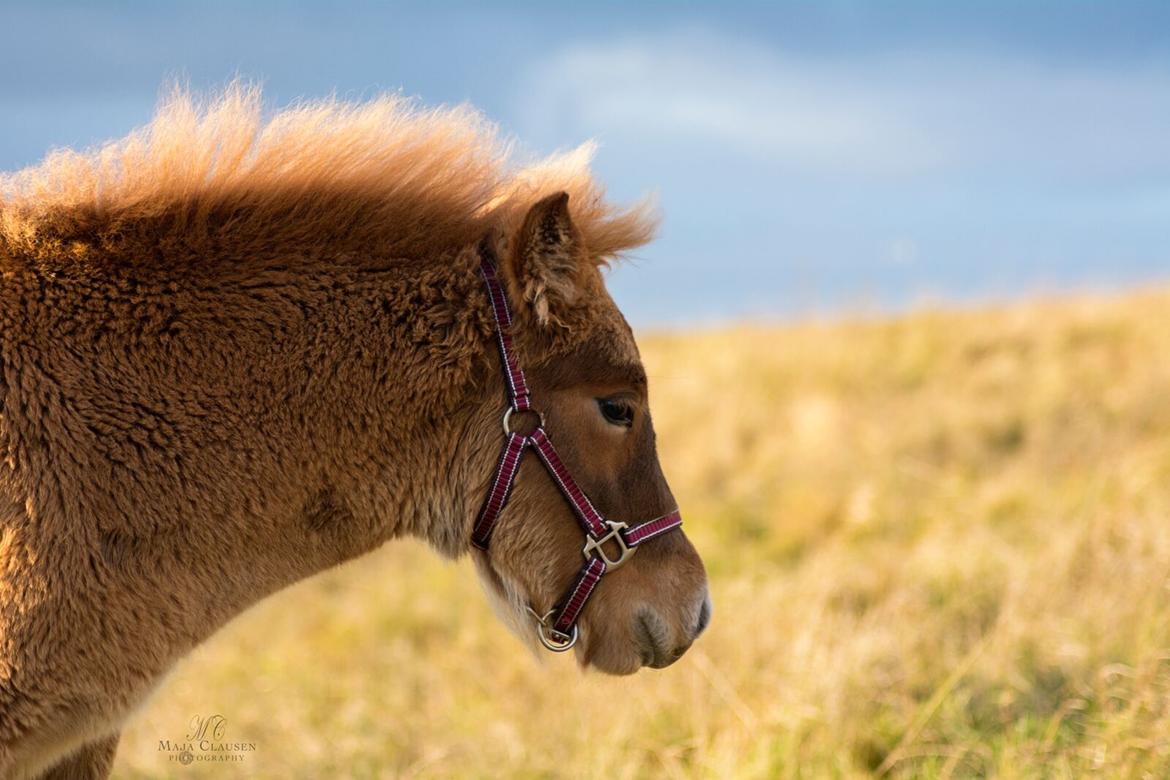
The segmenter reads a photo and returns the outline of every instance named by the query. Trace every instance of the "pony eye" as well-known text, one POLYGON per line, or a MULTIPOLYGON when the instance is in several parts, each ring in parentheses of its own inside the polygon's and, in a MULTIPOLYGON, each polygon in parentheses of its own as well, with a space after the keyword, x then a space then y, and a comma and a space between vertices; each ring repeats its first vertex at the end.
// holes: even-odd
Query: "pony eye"
POLYGON ((597 401, 600 412, 609 424, 630 428, 632 426, 634 414, 632 405, 624 401, 609 399, 598 399, 597 401))

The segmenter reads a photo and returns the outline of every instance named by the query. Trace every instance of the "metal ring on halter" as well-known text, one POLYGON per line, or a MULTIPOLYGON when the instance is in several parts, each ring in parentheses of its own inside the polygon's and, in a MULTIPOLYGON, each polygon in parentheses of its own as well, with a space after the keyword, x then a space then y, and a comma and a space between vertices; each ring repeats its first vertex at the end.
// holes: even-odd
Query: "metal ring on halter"
POLYGON ((547 649, 554 652, 566 652, 574 646, 579 636, 579 630, 576 624, 572 625, 571 632, 567 635, 563 634, 550 626, 549 623, 555 610, 549 611, 542 617, 528 605, 527 610, 537 622, 538 628, 538 637, 543 646, 547 649))
MULTIPOLYGON (((510 419, 513 412, 518 411, 512 406, 508 406, 504 413, 502 423, 505 436, 509 436, 512 432, 510 428, 510 419)), ((545 422, 543 413, 533 409, 520 410, 523 413, 530 413, 536 415, 538 419, 538 427, 544 428, 545 422)))

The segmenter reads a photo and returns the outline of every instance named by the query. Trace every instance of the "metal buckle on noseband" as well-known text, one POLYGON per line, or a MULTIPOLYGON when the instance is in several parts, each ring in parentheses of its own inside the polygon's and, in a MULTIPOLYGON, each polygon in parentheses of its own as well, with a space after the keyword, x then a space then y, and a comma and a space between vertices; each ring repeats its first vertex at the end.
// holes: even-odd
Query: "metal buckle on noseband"
POLYGON ((574 623, 569 633, 565 634, 553 628, 552 622, 555 609, 549 611, 542 616, 529 605, 527 610, 537 623, 537 634, 542 645, 547 649, 554 652, 566 652, 574 646, 579 636, 578 626, 574 623))
POLYGON ((638 548, 629 546, 621 532, 629 526, 624 522, 604 520, 611 530, 599 538, 587 534, 583 552, 585 559, 589 560, 591 556, 598 556, 606 563, 607 571, 614 571, 630 559, 638 548), (616 542, 620 553, 616 559, 612 559, 607 555, 603 545, 611 541, 616 542))

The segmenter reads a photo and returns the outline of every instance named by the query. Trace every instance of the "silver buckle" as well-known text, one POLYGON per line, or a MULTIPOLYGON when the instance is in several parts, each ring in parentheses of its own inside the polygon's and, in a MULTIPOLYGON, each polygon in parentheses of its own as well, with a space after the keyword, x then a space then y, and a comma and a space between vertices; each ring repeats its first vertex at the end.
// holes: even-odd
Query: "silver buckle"
POLYGON ((552 627, 551 622, 554 609, 541 616, 528 605, 527 610, 536 621, 538 637, 542 645, 547 649, 553 652, 566 652, 574 646, 579 636, 578 626, 574 623, 569 634, 563 634, 552 627))
POLYGON ((629 546, 620 532, 627 528, 627 524, 623 522, 604 520, 611 530, 599 538, 595 538, 591 535, 587 535, 583 551, 584 557, 588 560, 593 556, 601 558, 605 563, 608 571, 615 570, 625 563, 636 552, 638 548, 629 546), (616 560, 608 556, 603 545, 611 541, 615 542, 618 546, 620 553, 616 560))

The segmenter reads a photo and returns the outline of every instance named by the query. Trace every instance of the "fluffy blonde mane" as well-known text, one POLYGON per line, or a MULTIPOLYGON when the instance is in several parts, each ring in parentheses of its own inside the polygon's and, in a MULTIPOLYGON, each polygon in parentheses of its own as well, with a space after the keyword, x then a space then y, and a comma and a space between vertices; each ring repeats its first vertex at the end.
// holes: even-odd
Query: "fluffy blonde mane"
POLYGON ((89 151, 55 150, 39 165, 0 178, 0 251, 41 261, 126 256, 189 255, 230 246, 242 252, 257 246, 304 255, 373 253, 385 257, 418 258, 445 254, 477 240, 490 228, 513 232, 531 203, 560 189, 569 192, 573 216, 591 256, 600 262, 649 241, 656 224, 645 202, 625 210, 608 205, 588 169, 592 145, 527 166, 513 164, 510 145, 500 140, 498 129, 470 107, 423 109, 401 96, 384 96, 359 105, 334 99, 299 105, 266 115, 258 88, 235 84, 203 103, 179 88, 162 101, 151 123, 124 138, 89 151))

